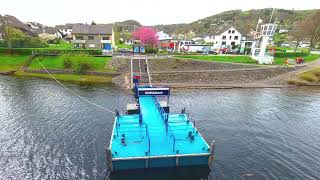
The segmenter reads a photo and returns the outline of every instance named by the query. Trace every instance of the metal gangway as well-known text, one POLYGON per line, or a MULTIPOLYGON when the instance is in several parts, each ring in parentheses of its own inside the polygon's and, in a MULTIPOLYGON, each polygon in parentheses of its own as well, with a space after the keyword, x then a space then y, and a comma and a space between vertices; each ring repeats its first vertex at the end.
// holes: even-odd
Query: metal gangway
POLYGON ((131 64, 131 86, 133 89, 134 85, 134 79, 138 79, 140 85, 150 86, 150 87, 152 86, 151 82, 151 78, 149 68, 148 57, 138 56, 136 57, 132 57, 130 62, 131 64))

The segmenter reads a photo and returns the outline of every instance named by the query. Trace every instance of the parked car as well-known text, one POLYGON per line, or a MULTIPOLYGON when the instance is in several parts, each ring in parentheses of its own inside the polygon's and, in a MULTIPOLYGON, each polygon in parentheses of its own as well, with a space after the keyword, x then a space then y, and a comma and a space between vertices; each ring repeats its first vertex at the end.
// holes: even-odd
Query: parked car
POLYGON ((231 49, 226 53, 229 54, 239 54, 239 50, 237 49, 231 49))
POLYGON ((130 53, 131 53, 131 50, 130 50, 126 48, 120 48, 118 51, 118 52, 123 54, 130 53))
POLYGON ((203 50, 202 55, 209 55, 209 52, 208 51, 204 51, 203 50))
POLYGON ((210 54, 217 55, 219 53, 217 52, 212 50, 207 53, 210 54))
POLYGON ((284 47, 289 47, 291 45, 288 43, 282 43, 281 46, 284 47))

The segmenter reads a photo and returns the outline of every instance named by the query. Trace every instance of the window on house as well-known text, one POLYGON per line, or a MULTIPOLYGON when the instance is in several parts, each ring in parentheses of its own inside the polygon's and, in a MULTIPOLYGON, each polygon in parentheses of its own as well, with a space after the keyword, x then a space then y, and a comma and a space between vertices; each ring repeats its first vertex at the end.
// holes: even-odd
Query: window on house
POLYGON ((102 40, 110 40, 110 38, 106 36, 102 37, 102 40))
POLYGON ((235 42, 231 42, 231 46, 235 46, 235 42))
POLYGON ((235 30, 232 30, 232 34, 236 33, 235 32, 235 30))
POLYGON ((226 42, 224 41, 223 40, 222 45, 226 45, 226 42))
POLYGON ((222 39, 225 40, 226 38, 226 36, 222 36, 222 39))
POLYGON ((240 37, 236 36, 235 35, 234 40, 238 40, 238 38, 240 37))
POLYGON ((229 36, 229 40, 233 39, 232 38, 232 36, 229 36))
POLYGON ((88 40, 94 40, 94 36, 88 36, 88 40))
POLYGON ((84 37, 82 36, 75 36, 75 39, 78 40, 84 40, 84 37))
POLYGON ((228 30, 228 34, 231 34, 231 30, 228 30))

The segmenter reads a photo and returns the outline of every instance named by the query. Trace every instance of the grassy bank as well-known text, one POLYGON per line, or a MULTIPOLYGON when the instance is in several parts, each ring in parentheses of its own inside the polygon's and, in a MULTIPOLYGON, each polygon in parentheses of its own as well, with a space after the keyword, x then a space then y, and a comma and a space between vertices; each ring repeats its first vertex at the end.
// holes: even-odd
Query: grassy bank
MULTIPOLYGON (((299 57, 301 56, 295 56, 293 57, 276 57, 275 56, 274 63, 278 65, 282 65, 284 62, 284 60, 288 58, 288 59, 292 59, 294 60, 299 57)), ((303 57, 305 60, 305 62, 311 62, 315 60, 320 59, 320 55, 316 54, 308 54, 307 56, 303 56, 303 57)))
POLYGON ((189 59, 200 60, 213 61, 220 62, 237 63, 254 64, 256 64, 256 61, 250 58, 252 57, 248 56, 240 55, 234 56, 230 56, 226 55, 222 56, 216 55, 183 55, 179 56, 174 56, 176 57, 189 59))
MULTIPOLYGON (((0 72, 17 71, 16 76, 21 76, 31 77, 44 78, 53 79, 49 74, 27 73, 21 70, 21 67, 26 64, 29 57, 28 55, 12 55, 0 54, 0 72)), ((100 84, 101 83, 112 83, 112 76, 97 76, 89 75, 67 74, 52 74, 55 78, 61 81, 66 81, 80 83, 100 84)), ((59 56, 47 56, 45 57, 36 57, 47 69, 64 69, 64 60, 59 56)), ((93 64, 91 71, 102 72, 114 72, 117 70, 110 68, 105 68, 106 63, 108 63, 113 58, 109 57, 93 57, 89 56, 90 60, 93 64)), ((34 59, 28 68, 33 70, 42 69, 41 65, 34 59)))
POLYGON ((0 71, 4 72, 9 71, 19 70, 21 66, 23 66, 26 62, 28 58, 28 55, 10 55, 0 54, 0 71))
POLYGON ((319 67, 317 68, 316 68, 312 70, 305 72, 302 73, 297 76, 302 80, 309 82, 320 82, 320 67, 319 67))
MULTIPOLYGON (((42 69, 41 65, 39 64, 37 60, 39 60, 44 67, 48 69, 65 69, 64 64, 64 59, 60 56, 44 56, 46 57, 40 56, 42 57, 37 57, 37 59, 34 59, 32 63, 30 64, 29 69, 35 70, 38 69, 42 69)), ((93 66, 91 70, 93 71, 102 72, 114 72, 115 70, 116 69, 109 68, 105 68, 106 66, 112 58, 113 57, 87 57, 88 59, 88 61, 93 62, 93 66)))
MULTIPOLYGON (((76 83, 93 84, 99 84, 112 83, 112 77, 110 76, 99 76, 85 75, 67 74, 53 74, 53 75, 57 80, 62 81, 72 82, 76 83)), ((22 71, 18 71, 17 73, 16 71, 16 76, 27 77, 33 77, 49 79, 54 79, 48 74, 29 73, 27 73, 22 71)))
POLYGON ((304 72, 301 73, 297 75, 295 79, 291 79, 287 82, 290 84, 301 85, 320 85, 320 67, 318 67, 311 70, 304 72))

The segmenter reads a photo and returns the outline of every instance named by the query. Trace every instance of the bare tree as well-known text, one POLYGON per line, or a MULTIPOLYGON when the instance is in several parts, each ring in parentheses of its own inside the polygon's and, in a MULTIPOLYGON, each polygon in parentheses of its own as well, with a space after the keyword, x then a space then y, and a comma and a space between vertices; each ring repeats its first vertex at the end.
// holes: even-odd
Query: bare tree
POLYGON ((306 17, 305 24, 306 22, 305 29, 307 34, 310 39, 310 44, 309 48, 311 49, 312 48, 318 43, 320 42, 320 10, 318 10, 312 14, 307 18, 306 17))
POLYGON ((307 36, 305 29, 304 31, 306 23, 303 21, 299 21, 294 24, 292 29, 289 34, 293 37, 294 41, 296 41, 295 48, 295 52, 296 52, 300 42, 307 36))
POLYGON ((8 48, 10 49, 12 48, 11 41, 9 35, 10 37, 9 26, 8 28, 7 23, 5 19, 1 14, 0 16, 1 28, 2 26, 1 30, 3 34, 3 37, 6 43, 8 48))

